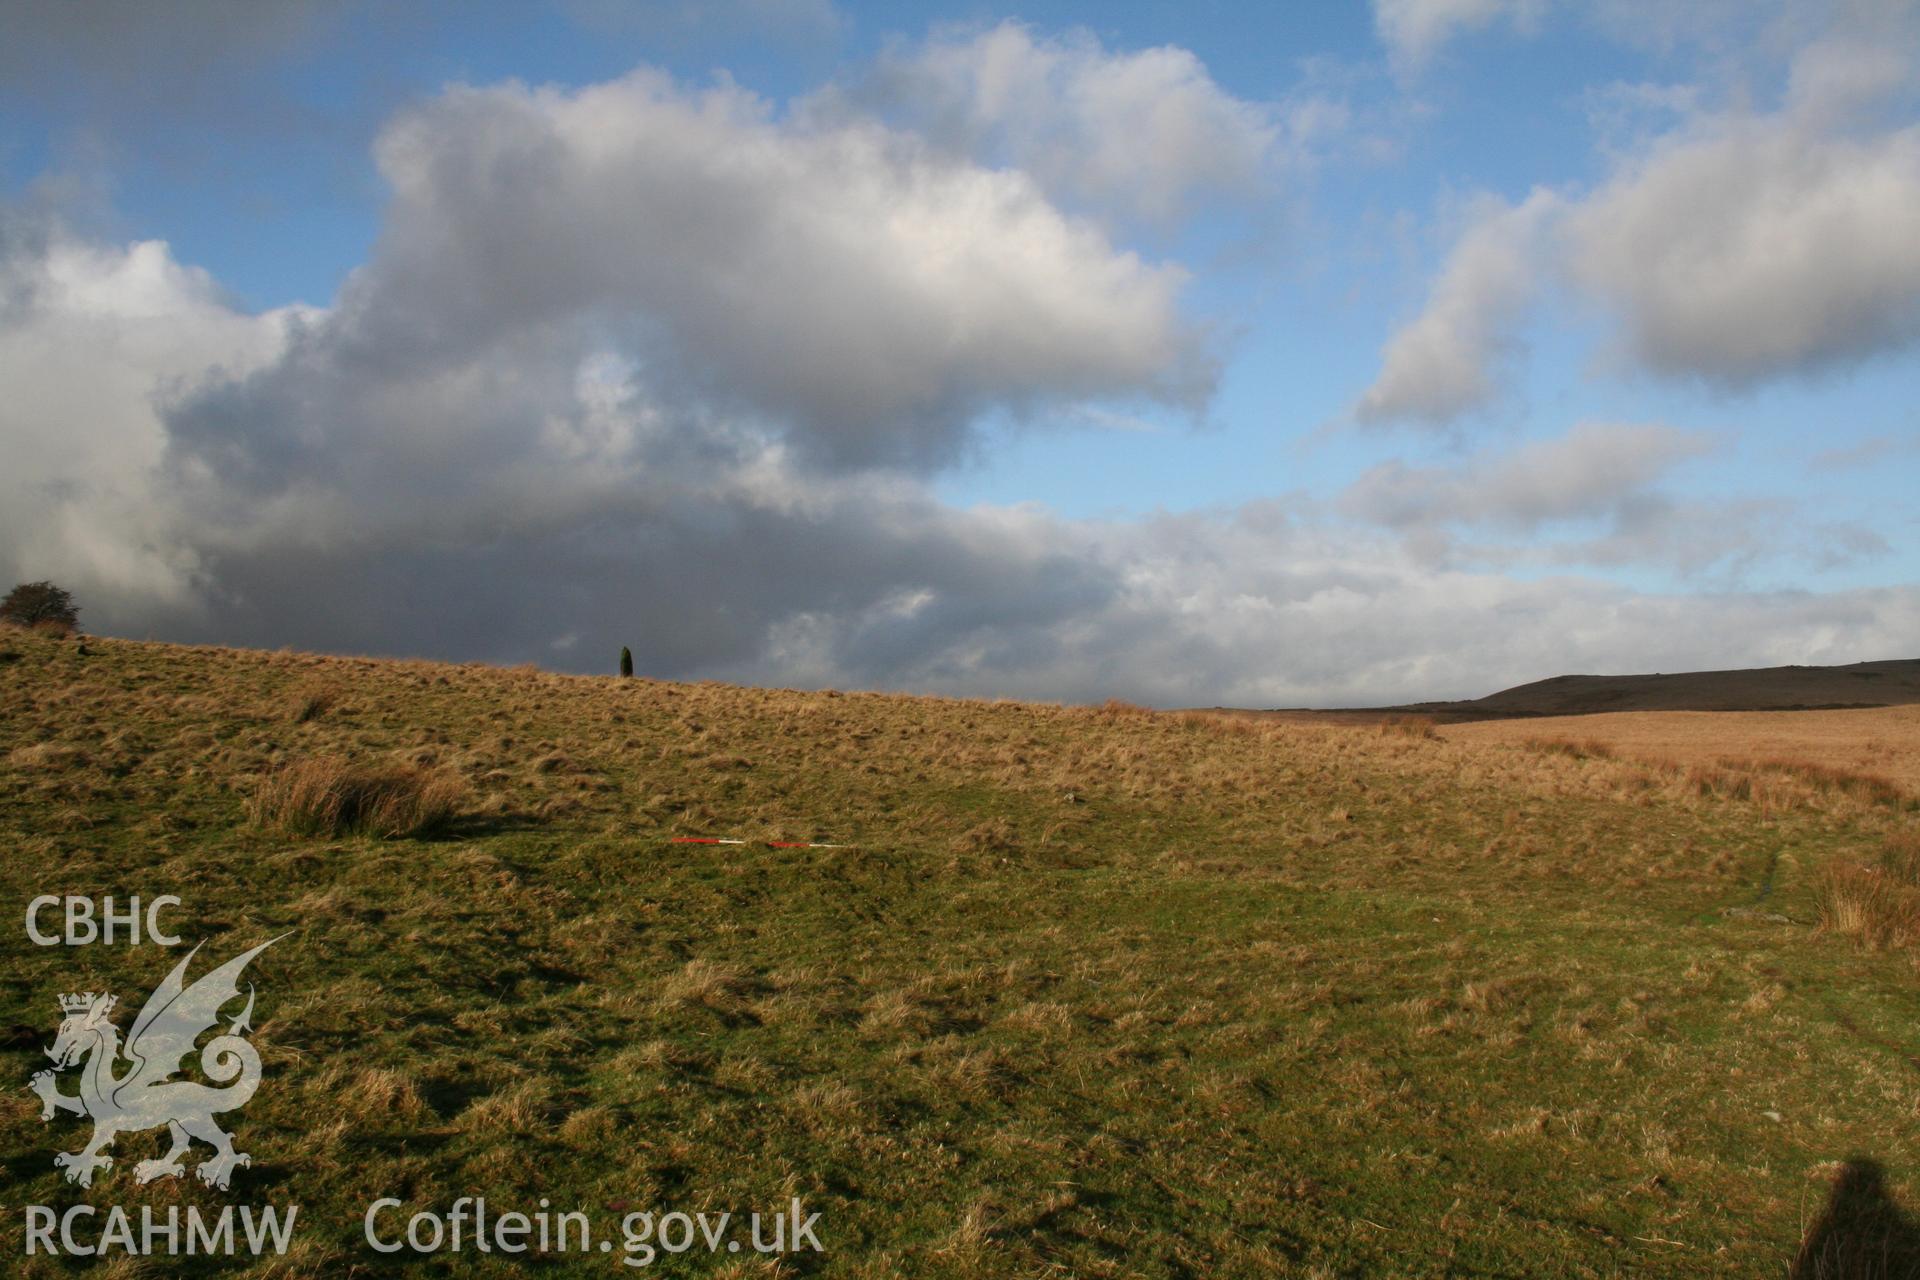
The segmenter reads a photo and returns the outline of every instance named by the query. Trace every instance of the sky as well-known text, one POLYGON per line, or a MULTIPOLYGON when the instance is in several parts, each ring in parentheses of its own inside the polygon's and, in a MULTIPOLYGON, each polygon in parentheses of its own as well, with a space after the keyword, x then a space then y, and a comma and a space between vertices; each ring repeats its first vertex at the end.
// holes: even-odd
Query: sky
POLYGON ((1156 705, 1337 706, 1470 696, 1549 675, 1865 661, 1920 652, 1920 1, 1530 0, 898 6, 814 0, 555 0, 552 4, 11 0, 0 50, 0 576, 68 586, 88 630, 106 635, 611 671, 623 644, 653 677, 1156 705))

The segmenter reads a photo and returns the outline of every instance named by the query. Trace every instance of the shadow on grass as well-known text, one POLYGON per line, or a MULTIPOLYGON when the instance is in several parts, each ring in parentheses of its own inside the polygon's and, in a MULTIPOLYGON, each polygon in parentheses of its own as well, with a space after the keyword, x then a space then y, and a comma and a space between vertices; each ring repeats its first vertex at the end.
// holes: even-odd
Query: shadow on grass
POLYGON ((1824 1212, 1810 1225, 1790 1272, 1790 1280, 1906 1280, 1920 1277, 1920 1225, 1893 1201, 1886 1190, 1884 1169, 1877 1161, 1856 1157, 1846 1162, 1834 1180, 1824 1212))
POLYGON ((414 838, 427 843, 442 843, 473 839, 486 836, 547 829, 552 825, 533 815, 515 811, 509 811, 497 814, 468 814, 452 816, 429 833, 424 833, 414 838))

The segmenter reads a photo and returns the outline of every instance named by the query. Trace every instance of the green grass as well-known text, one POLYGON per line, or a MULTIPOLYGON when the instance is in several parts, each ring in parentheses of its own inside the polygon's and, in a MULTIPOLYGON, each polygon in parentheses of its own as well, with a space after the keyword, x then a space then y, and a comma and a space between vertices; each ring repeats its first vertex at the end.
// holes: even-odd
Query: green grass
MULTIPOLYGON (((360 1212, 379 1194, 442 1210, 457 1196, 589 1210, 607 1227, 627 1208, 819 1210, 825 1250, 772 1269, 699 1252, 656 1262, 658 1274, 914 1276, 1786 1275, 1844 1160, 1873 1158, 1902 1205, 1920 1193, 1920 990, 1907 952, 1866 950, 1815 929, 1818 872, 1836 858, 1867 859, 1908 816, 1833 787, 1758 806, 1622 761, 1307 725, 1256 726, 1109 709, 772 691, 139 644, 4 635, 0 647, 0 864, 15 925, 0 992, 15 1087, 0 1110, 8 1204, 299 1203, 298 1246, 285 1260, 224 1264, 234 1274, 507 1274, 508 1261, 465 1253, 394 1262, 359 1243, 360 1212), (230 1126, 255 1159, 226 1198, 189 1181, 134 1187, 129 1169, 161 1145, 153 1133, 118 1140, 114 1166, 89 1193, 60 1182, 50 1158, 85 1139, 77 1118, 42 1126, 25 1084, 58 1022, 57 992, 111 987, 135 1008, 175 957, 150 948, 36 949, 16 930, 27 900, 39 893, 181 895, 172 923, 218 959, 292 928, 251 970, 266 1084, 230 1126), (471 789, 467 809, 433 839, 297 837, 249 822, 249 804, 282 768, 321 757, 455 774, 471 789), (674 833, 854 842, 853 851, 670 844, 674 833)), ((617 1260, 550 1256, 545 1274, 615 1275, 617 1260)), ((10 1210, 0 1248, 18 1254, 22 1227, 10 1210)), ((36 1257, 23 1274, 64 1275, 66 1264, 36 1257)))

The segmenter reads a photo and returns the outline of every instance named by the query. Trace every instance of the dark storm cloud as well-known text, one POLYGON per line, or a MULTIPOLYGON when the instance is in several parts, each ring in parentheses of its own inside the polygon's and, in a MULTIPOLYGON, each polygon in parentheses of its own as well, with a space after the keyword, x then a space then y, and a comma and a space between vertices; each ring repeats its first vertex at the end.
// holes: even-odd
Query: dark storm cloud
POLYGON ((1062 544, 1055 523, 1036 517, 952 512, 889 467, 923 467, 954 453, 978 412, 1061 398, 1204 395, 1210 365, 1174 307, 1181 273, 1145 264, 1055 210, 1023 179, 922 152, 912 140, 869 125, 788 127, 737 90, 684 95, 661 77, 642 73, 580 94, 460 89, 396 122, 378 151, 396 195, 379 248, 330 312, 284 316, 277 359, 172 384, 162 403, 165 472, 202 583, 169 625, 251 639, 503 658, 532 651, 562 661, 627 642, 656 671, 747 669, 779 650, 793 669, 853 662, 869 678, 967 680, 997 666, 1057 663, 1060 621, 1102 607, 1118 590, 1115 570, 1062 544))

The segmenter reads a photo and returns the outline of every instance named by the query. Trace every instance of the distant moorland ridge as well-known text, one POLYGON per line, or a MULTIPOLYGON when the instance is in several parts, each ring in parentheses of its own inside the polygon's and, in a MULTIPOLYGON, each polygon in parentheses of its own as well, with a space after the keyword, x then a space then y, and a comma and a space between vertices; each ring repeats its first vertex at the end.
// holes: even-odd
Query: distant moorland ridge
POLYGON ((1920 658, 1831 666, 1786 666, 1754 669, 1622 675, 1563 675, 1516 686, 1473 700, 1421 702, 1396 706, 1315 711, 1278 710, 1262 714, 1287 717, 1365 721, 1400 715, 1426 715, 1446 724, 1476 720, 1637 711, 1770 711, 1857 708, 1920 704, 1920 658))

